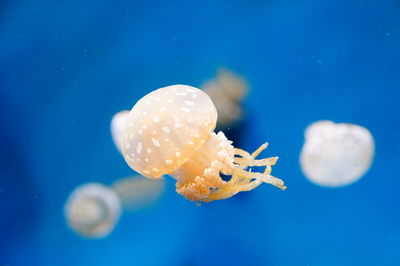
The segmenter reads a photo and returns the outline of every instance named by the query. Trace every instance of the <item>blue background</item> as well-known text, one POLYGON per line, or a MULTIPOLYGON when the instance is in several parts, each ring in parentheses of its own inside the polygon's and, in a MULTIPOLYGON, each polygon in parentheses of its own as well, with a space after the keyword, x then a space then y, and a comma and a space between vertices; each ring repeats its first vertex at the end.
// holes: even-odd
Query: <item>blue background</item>
POLYGON ((400 108, 400 5, 398 1, 298 0, 244 1, 81 1, 6 1, 2 0, 0 11, 0 265, 400 265, 400 214, 399 210, 400 108), (114 232, 103 240, 82 239, 67 228, 63 215, 63 205, 68 195, 77 185, 90 181, 108 183, 132 173, 114 147, 109 133, 109 123, 114 112, 129 108, 145 94, 159 87, 178 83, 199 86, 206 80, 213 77, 220 66, 225 66, 246 77, 252 88, 245 104, 247 119, 240 128, 240 137, 231 130, 224 132, 236 139, 235 145, 251 151, 266 140, 272 143, 264 155, 277 155, 281 157, 273 173, 287 182, 288 190, 282 191, 267 185, 227 200, 197 206, 175 193, 173 180, 169 179, 166 195, 158 205, 149 210, 124 215, 114 232), (300 171, 298 157, 303 141, 303 131, 308 124, 320 119, 357 123, 370 129, 376 140, 376 156, 372 167, 362 180, 348 187, 333 189, 319 187, 307 181, 300 171))

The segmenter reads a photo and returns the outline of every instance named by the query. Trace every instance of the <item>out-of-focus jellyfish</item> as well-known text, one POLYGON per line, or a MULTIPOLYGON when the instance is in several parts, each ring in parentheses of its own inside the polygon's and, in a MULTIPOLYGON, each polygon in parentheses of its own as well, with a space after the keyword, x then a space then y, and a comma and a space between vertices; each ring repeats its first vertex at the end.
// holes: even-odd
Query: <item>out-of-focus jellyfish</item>
POLYGON ((216 78, 205 83, 202 88, 210 97, 214 103, 218 113, 218 127, 223 128, 229 127, 234 125, 242 119, 243 113, 242 102, 247 94, 248 90, 248 86, 246 82, 242 78, 231 72, 225 69, 221 69, 218 73, 216 78))
POLYGON ((164 191, 165 185, 164 180, 153 180, 145 178, 141 176, 132 176, 126 178, 118 179, 111 187, 98 183, 88 183, 80 186, 73 191, 69 197, 65 205, 65 214, 68 224, 73 230, 79 234, 87 237, 98 238, 103 237, 111 233, 118 222, 122 211, 134 211, 147 208, 155 204, 161 197, 164 191))
POLYGON ((122 151, 126 161, 131 168, 149 178, 158 179, 162 176, 168 174, 176 180, 176 190, 187 199, 193 201, 209 202, 215 200, 228 198, 242 191, 250 191, 264 182, 285 189, 283 181, 271 175, 271 166, 275 165, 278 157, 272 157, 265 159, 255 159, 268 145, 264 144, 251 154, 241 149, 234 148, 223 132, 214 133, 217 119, 217 111, 209 96, 199 89, 184 85, 173 85, 156 90, 148 94, 138 101, 129 114, 123 135, 122 151), (265 172, 259 173, 247 169, 253 166, 265 166, 265 172), (220 173, 231 176, 230 181, 225 181, 221 178, 220 173))
POLYGON ((87 183, 76 188, 69 197, 65 205, 65 214, 69 226, 77 233, 84 236, 98 238, 106 236, 111 232, 118 221, 121 213, 121 203, 117 194, 110 188, 98 183, 87 183))
POLYGON ((163 194, 165 187, 165 180, 154 180, 145 178, 141 176, 136 176, 134 177, 122 178, 113 183, 112 188, 118 195, 120 199, 125 210, 133 211, 145 208, 151 206, 157 202, 163 194))
POLYGON ((331 121, 324 120, 313 123, 305 129, 305 142, 300 155, 300 161, 302 170, 306 177, 312 182, 321 186, 334 187, 344 186, 353 183, 362 177, 369 168, 372 162, 374 154, 374 141, 372 136, 368 129, 358 125, 346 123, 335 123, 331 121))
POLYGON ((117 149, 121 152, 122 148, 121 146, 122 140, 122 136, 125 125, 129 112, 128 110, 124 110, 119 112, 114 115, 111 121, 111 130, 112 138, 117 149))

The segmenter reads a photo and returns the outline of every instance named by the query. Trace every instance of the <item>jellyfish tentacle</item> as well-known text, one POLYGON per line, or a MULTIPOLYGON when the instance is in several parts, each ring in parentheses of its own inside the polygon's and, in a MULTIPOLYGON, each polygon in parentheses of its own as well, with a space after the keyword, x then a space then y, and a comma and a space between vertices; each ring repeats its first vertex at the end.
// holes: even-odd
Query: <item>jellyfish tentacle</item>
POLYGON ((268 147, 269 143, 267 142, 263 144, 262 144, 258 149, 251 154, 251 157, 255 159, 258 155, 268 147))
POLYGON ((283 190, 287 189, 286 188, 284 185, 284 182, 280 179, 268 174, 251 172, 243 170, 244 169, 237 169, 236 172, 242 177, 247 178, 251 180, 256 179, 254 180, 259 180, 266 183, 273 185, 283 190))
POLYGON ((249 191, 250 191, 254 189, 263 183, 261 179, 258 179, 250 181, 248 178, 244 178, 238 173, 240 172, 235 172, 232 177, 230 181, 224 186, 219 188, 210 194, 208 198, 204 202, 209 202, 215 200, 225 199, 231 197, 240 192, 249 191))
POLYGON ((251 155, 247 152, 243 150, 236 148, 235 150, 235 154, 243 157, 234 157, 234 161, 238 167, 234 170, 237 172, 244 178, 260 180, 263 182, 271 184, 281 189, 286 189, 282 180, 278 178, 271 176, 270 174, 272 170, 271 166, 275 165, 279 157, 272 157, 264 159, 258 160, 256 158, 260 153, 268 147, 268 143, 264 143, 255 151, 251 155), (264 173, 255 173, 244 170, 250 166, 266 166, 264 173))
POLYGON ((267 142, 259 147, 256 151, 251 154, 241 149, 235 149, 235 155, 238 155, 242 157, 234 157, 235 168, 233 169, 231 179, 228 181, 223 181, 219 173, 221 167, 210 168, 206 170, 203 177, 198 176, 191 182, 184 183, 178 182, 177 185, 177 192, 181 194, 186 198, 193 201, 212 202, 210 201, 225 199, 231 197, 240 192, 252 190, 263 183, 268 183, 282 189, 286 189, 283 181, 271 175, 272 170, 272 166, 276 164, 278 157, 272 157, 264 159, 255 159, 267 146, 267 142), (264 172, 260 173, 245 170, 250 166, 265 166, 264 172))
POLYGON ((238 155, 244 158, 251 158, 252 155, 246 151, 238 148, 235 148, 234 150, 234 154, 237 155, 238 155))
MULTIPOLYGON (((256 159, 257 156, 268 147, 269 143, 264 143, 256 150, 251 154, 241 149, 237 148, 234 149, 235 155, 238 155, 242 157, 234 157, 234 161, 237 165, 246 166, 262 166, 275 165, 279 157, 273 157, 257 160, 256 159)), ((242 168, 243 170, 243 167, 239 167, 242 168)))
POLYGON ((278 159, 278 157, 273 157, 262 159, 256 160, 258 159, 253 159, 236 157, 234 159, 234 163, 240 165, 249 167, 250 166, 271 166, 275 165, 278 159))

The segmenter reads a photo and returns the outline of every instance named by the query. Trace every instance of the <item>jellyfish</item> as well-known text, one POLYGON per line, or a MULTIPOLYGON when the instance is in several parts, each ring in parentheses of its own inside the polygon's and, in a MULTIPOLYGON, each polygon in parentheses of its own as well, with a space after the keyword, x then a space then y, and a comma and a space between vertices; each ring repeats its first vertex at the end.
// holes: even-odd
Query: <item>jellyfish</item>
POLYGON ((367 171, 370 167, 374 156, 374 141, 372 136, 368 129, 358 125, 347 123, 336 123, 326 120, 313 122, 305 131, 305 142, 300 155, 300 160, 301 168, 305 176, 312 182, 320 186, 333 187, 345 186, 355 182, 361 178, 367 171))
POLYGON ((113 141, 118 150, 121 152, 122 148, 121 146, 122 140, 122 135, 127 117, 128 117, 129 112, 128 110, 124 110, 119 112, 114 115, 111 121, 111 132, 113 141))
POLYGON ((226 69, 221 69, 218 74, 216 78, 212 80, 205 83, 202 88, 210 97, 214 103, 218 113, 218 127, 222 128, 226 128, 234 125, 240 121, 243 117, 243 113, 242 102, 246 95, 248 90, 248 86, 244 80, 235 74, 226 69))
POLYGON ((147 208, 155 204, 162 196, 165 187, 165 183, 162 179, 161 182, 136 175, 119 179, 110 186, 107 186, 100 183, 88 183, 80 186, 73 191, 69 197, 65 205, 65 215, 69 226, 76 232, 81 235, 86 237, 99 238, 104 237, 112 232, 119 220, 122 211, 134 211, 147 208))
POLYGON ((228 198, 242 191, 249 191, 264 183, 268 183, 282 189, 286 188, 283 181, 271 175, 272 166, 276 164, 278 157, 272 157, 264 159, 257 159, 258 155, 267 148, 267 143, 262 144, 259 148, 252 153, 234 147, 231 141, 226 138, 223 132, 214 133, 217 119, 217 110, 208 95, 199 89, 185 85, 173 85, 156 90, 148 94, 138 101, 129 113, 123 135, 122 153, 127 164, 134 170, 148 178, 159 179, 164 175, 169 175, 176 180, 176 191, 190 201, 207 202, 228 198), (253 172, 250 168, 254 166, 265 167, 264 172, 253 172), (221 174, 231 177, 227 182, 222 179, 221 174))
POLYGON ((143 209, 153 205, 160 199, 163 194, 166 185, 164 180, 156 180, 144 178, 143 176, 139 175, 120 179, 114 182, 111 186, 113 190, 119 197, 121 201, 123 208, 128 211, 133 211, 143 209))
POLYGON ((73 230, 79 234, 87 237, 100 238, 109 234, 114 228, 119 219, 121 212, 121 203, 117 194, 110 188, 99 183, 87 183, 76 188, 69 197, 65 205, 65 214, 68 224, 73 230))

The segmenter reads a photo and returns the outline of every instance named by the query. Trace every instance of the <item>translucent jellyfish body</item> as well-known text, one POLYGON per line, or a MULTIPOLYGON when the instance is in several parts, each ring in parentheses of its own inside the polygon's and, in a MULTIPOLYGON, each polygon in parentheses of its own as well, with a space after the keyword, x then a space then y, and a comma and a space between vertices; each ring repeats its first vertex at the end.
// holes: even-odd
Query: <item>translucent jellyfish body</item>
POLYGON ((121 152, 122 148, 121 146, 122 144, 122 136, 126 121, 129 114, 129 110, 125 110, 117 113, 113 116, 111 123, 111 130, 112 138, 117 149, 121 152))
POLYGON ((124 210, 132 211, 146 208, 155 204, 161 197, 165 189, 165 180, 154 180, 145 178, 141 176, 133 176, 135 177, 122 178, 113 183, 112 188, 119 197, 124 208, 124 210))
POLYGON ((344 186, 352 183, 360 179, 369 168, 372 162, 374 154, 374 141, 370 132, 365 128, 354 124, 344 123, 337 123, 325 121, 318 121, 310 125, 305 131, 305 142, 300 155, 300 161, 302 170, 306 177, 312 182, 321 186, 334 187, 344 186))
POLYGON ((260 152, 267 148, 266 143, 251 154, 243 150, 234 148, 222 132, 214 134, 217 118, 217 112, 209 96, 199 89, 184 85, 174 85, 155 90, 139 100, 129 113, 124 132, 122 150, 125 160, 131 168, 149 178, 158 179, 164 175, 171 175, 176 181, 176 191, 189 200, 207 202, 231 197, 241 191, 249 191, 263 183, 269 183, 285 190, 282 180, 271 176, 271 166, 275 164, 278 158, 256 159, 260 152), (250 166, 265 166, 265 171, 261 173, 246 171, 250 166), (225 181, 221 178, 220 173, 231 176, 230 181, 225 181))
POLYGON ((65 206, 65 214, 68 224, 73 230, 82 235, 88 237, 103 237, 110 233, 119 219, 121 211, 121 204, 118 195, 111 189, 99 183, 88 183, 76 188, 69 197, 65 206))
POLYGON ((243 116, 242 102, 247 94, 248 86, 244 80, 235 74, 225 69, 221 69, 215 79, 209 81, 202 86, 202 88, 210 97, 214 103, 216 107, 218 114, 218 127, 223 128, 227 127, 232 126, 241 120, 243 116))
POLYGON ((113 185, 109 187, 99 183, 88 183, 80 186, 73 191, 69 197, 65 205, 65 214, 68 224, 74 231, 83 236, 96 238, 103 237, 112 232, 120 217, 122 210, 133 211, 150 207, 156 203, 161 197, 164 191, 165 183, 163 180, 155 180, 147 179, 141 176, 133 176, 117 180, 113 185))

